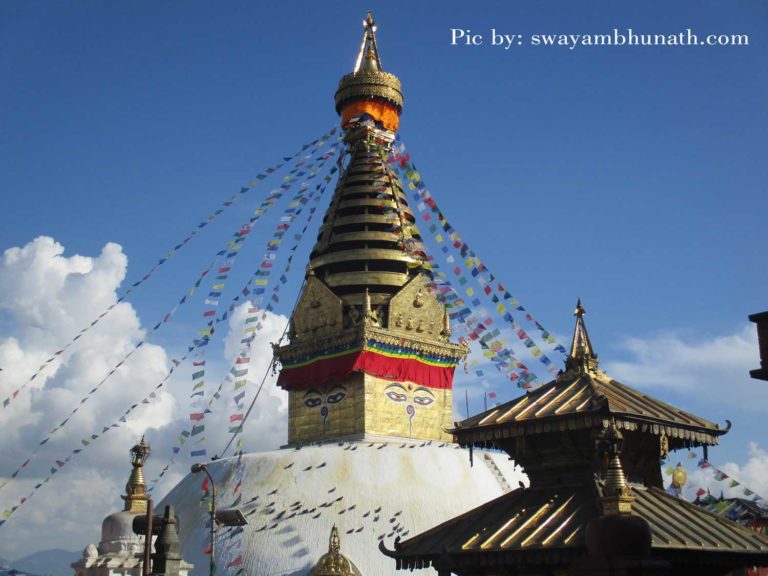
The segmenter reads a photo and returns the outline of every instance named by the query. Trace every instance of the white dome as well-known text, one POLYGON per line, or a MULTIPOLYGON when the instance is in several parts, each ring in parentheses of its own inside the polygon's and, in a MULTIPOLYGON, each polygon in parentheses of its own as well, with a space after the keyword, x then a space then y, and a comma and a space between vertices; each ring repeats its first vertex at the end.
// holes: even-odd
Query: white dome
MULTIPOLYGON (((363 576, 393 574, 395 562, 378 551, 378 541, 383 538, 391 549, 395 537, 407 538, 471 509, 516 487, 525 476, 504 453, 474 450, 474 466, 470 467, 469 452, 452 444, 421 443, 393 440, 386 443, 364 441, 286 449, 243 456, 245 471, 242 480, 240 509, 245 513, 249 523, 243 535, 246 574, 279 575, 305 575, 328 550, 328 534, 333 524, 337 524, 342 544, 342 553, 358 567, 363 576)), ((169 494, 158 507, 172 503, 180 521, 180 537, 184 559, 195 564, 194 574, 203 575, 209 564, 205 555, 207 504, 200 504, 202 475, 187 475, 169 494)), ((215 481, 218 510, 232 505, 236 459, 230 458, 208 464, 215 481)), ((225 536, 216 547, 217 565, 225 566, 235 558, 237 547, 227 548, 225 536)))
POLYGON ((143 549, 143 538, 133 533, 133 521, 137 514, 129 511, 120 511, 107 516, 102 523, 102 530, 101 541, 98 548, 100 554, 115 553, 133 553, 143 549))

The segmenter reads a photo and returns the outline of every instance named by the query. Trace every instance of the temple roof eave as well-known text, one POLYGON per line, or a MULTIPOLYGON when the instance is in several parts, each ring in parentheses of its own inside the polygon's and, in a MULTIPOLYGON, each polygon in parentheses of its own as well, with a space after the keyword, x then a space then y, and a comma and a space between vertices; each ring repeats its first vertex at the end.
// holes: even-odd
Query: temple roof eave
MULTIPOLYGON (((584 537, 587 524, 600 515, 599 500, 602 494, 601 481, 569 486, 518 489, 403 542, 396 541, 395 548, 384 552, 398 561, 398 568, 417 568, 448 559, 458 565, 465 565, 482 555, 482 563, 518 564, 522 561, 564 565, 574 558, 586 554, 584 537)), ((644 519, 651 529, 652 545, 651 554, 670 559, 678 558, 688 564, 701 554, 707 563, 743 565, 745 557, 764 564, 768 559, 768 538, 656 488, 633 486, 634 501, 632 514, 644 519)))
POLYGON ((656 435, 665 435, 671 440, 679 440, 704 445, 717 445, 718 437, 728 432, 728 428, 722 429, 716 424, 681 410, 618 382, 598 371, 594 373, 575 374, 552 381, 529 393, 458 423, 451 432, 456 436, 458 442, 466 445, 522 435, 542 433, 564 429, 578 429, 596 426, 604 427, 609 419, 615 419, 619 427, 626 430, 638 430, 656 435))
POLYGON ((619 429, 633 431, 637 430, 657 435, 666 435, 673 443, 675 439, 685 442, 685 446, 719 445, 718 437, 726 433, 725 429, 708 430, 704 431, 695 427, 673 426, 666 422, 648 417, 639 417, 633 414, 597 410, 587 414, 572 414, 540 418, 518 422, 495 424, 468 428, 458 427, 447 429, 446 433, 453 434, 458 444, 465 447, 472 445, 486 445, 502 439, 561 431, 605 427, 609 421, 615 421, 619 429))

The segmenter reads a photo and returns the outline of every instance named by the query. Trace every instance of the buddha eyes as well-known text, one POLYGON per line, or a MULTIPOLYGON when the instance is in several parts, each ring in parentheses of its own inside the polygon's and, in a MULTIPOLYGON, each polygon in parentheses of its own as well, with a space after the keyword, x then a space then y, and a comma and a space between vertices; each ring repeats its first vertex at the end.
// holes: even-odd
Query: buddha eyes
POLYGON ((413 398, 413 402, 421 406, 427 406, 433 403, 435 399, 429 396, 416 396, 413 398))
POLYGON ((327 403, 331 404, 335 404, 341 401, 346 397, 346 393, 344 391, 340 391, 333 394, 328 395, 326 399, 327 403))
MULTIPOLYGON (((423 387, 418 387, 413 391, 412 404, 422 407, 430 406, 435 401, 434 397, 429 390, 423 387)), ((395 403, 405 403, 409 401, 409 397, 405 388, 399 384, 392 384, 385 392, 386 397, 395 403)))
POLYGON ((407 401, 407 396, 404 394, 399 393, 395 391, 390 391, 386 393, 386 394, 389 399, 395 402, 402 403, 407 401))
POLYGON ((303 400, 304 405, 311 409, 319 406, 324 403, 331 404, 336 404, 342 401, 347 395, 345 390, 337 386, 336 390, 330 393, 323 400, 323 393, 315 390, 310 390, 303 400))
POLYGON ((304 403, 306 407, 313 408, 319 406, 322 402, 321 398, 316 396, 314 397, 309 397, 304 399, 304 403))

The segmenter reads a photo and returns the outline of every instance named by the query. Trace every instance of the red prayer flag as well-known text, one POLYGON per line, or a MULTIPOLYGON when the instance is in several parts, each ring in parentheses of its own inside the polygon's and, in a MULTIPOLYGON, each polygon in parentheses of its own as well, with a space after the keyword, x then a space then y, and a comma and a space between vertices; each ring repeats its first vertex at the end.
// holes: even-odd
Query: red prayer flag
POLYGON ((243 556, 242 554, 239 556, 234 560, 230 562, 227 566, 227 568, 237 567, 238 566, 242 566, 243 562, 243 556))

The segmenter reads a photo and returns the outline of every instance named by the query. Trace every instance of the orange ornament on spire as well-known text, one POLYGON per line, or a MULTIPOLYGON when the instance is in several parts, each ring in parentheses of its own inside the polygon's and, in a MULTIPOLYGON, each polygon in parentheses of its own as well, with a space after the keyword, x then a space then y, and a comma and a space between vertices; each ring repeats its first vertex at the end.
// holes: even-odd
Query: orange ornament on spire
POLYGON ((394 75, 383 71, 375 36, 376 26, 370 12, 363 23, 364 29, 363 39, 353 72, 342 77, 335 95, 336 112, 341 116, 342 127, 346 125, 353 119, 367 113, 389 131, 396 132, 399 124, 399 116, 402 109, 403 99, 400 80, 394 75))

